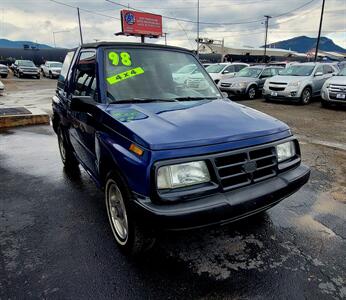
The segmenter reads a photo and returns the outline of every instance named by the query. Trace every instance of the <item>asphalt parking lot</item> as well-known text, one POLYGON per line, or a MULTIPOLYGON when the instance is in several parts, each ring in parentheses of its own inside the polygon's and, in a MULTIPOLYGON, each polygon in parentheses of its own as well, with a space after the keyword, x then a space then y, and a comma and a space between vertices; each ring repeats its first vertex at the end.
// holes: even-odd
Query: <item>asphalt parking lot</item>
MULTIPOLYGON (((346 109, 322 109, 318 102, 305 106, 269 103, 258 99, 241 103, 270 114, 288 123, 301 142, 303 161, 312 168, 311 180, 301 190, 264 214, 246 219, 226 226, 180 233, 171 233, 160 236, 153 250, 140 259, 135 260, 124 257, 117 248, 107 221, 102 190, 98 190, 83 169, 77 174, 69 174, 63 168, 59 155, 56 137, 50 126, 38 126, 12 129, 0 132, 0 299, 62 298, 125 299, 184 299, 188 298, 269 299, 346 299, 346 293, 346 120, 346 109)), ((55 89, 56 81, 47 79, 35 80, 27 79, 21 80, 9 78, 3 81, 7 87, 7 95, 0 98, 0 104, 23 103, 40 106, 49 113, 50 98, 55 89)))

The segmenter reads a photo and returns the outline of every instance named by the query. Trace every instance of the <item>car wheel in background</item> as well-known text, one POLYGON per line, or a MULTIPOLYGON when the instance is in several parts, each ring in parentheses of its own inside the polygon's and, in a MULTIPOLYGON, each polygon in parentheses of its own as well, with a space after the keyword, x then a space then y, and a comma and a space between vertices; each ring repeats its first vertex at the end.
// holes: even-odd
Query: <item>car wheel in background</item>
POLYGON ((7 78, 9 76, 7 75, 1 75, 1 78, 7 78))
POLYGON ((108 219, 115 239, 120 249, 126 254, 136 256, 150 249, 153 245, 155 241, 154 236, 147 231, 141 226, 139 226, 130 208, 131 194, 126 184, 122 178, 114 173, 112 173, 107 177, 105 191, 105 201, 108 219))
POLYGON ((301 104, 305 105, 310 103, 312 95, 311 93, 311 89, 308 87, 306 87, 302 92, 301 97, 301 101, 300 99, 301 104))
POLYGON ((250 86, 247 92, 247 98, 252 100, 255 99, 257 93, 257 89, 256 86, 252 85, 253 86, 250 86))
POLYGON ((76 170, 78 167, 78 161, 75 156, 70 145, 67 140, 66 137, 65 129, 61 126, 59 126, 57 131, 58 141, 59 150, 62 162, 63 162, 65 168, 69 170, 76 170))
POLYGON ((49 72, 49 78, 52 79, 53 79, 53 76, 51 72, 49 72))

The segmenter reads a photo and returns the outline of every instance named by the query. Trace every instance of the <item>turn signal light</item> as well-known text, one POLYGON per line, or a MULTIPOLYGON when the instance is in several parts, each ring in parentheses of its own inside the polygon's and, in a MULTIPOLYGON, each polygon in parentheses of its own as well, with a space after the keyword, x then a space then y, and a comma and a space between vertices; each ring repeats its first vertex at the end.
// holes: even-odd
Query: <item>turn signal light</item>
POLYGON ((144 151, 140 148, 134 144, 131 144, 129 150, 134 153, 140 156, 142 155, 144 151))

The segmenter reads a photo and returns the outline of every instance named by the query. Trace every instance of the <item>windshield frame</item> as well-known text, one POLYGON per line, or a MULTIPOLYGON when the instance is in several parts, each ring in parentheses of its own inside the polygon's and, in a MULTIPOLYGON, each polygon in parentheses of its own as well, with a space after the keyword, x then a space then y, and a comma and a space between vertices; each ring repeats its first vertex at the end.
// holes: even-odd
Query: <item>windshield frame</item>
MULTIPOLYGON (((100 98, 100 102, 109 105, 111 101, 107 100, 107 96, 108 88, 106 80, 106 62, 105 58, 107 51, 119 49, 119 50, 128 49, 128 50, 133 49, 153 50, 166 51, 177 53, 178 52, 183 54, 192 56, 192 58, 200 68, 202 74, 203 72, 205 76, 209 78, 210 83, 219 93, 219 98, 221 99, 223 98, 222 93, 202 64, 196 57, 193 53, 189 51, 182 48, 164 47, 150 45, 150 46, 134 44, 135 45, 127 44, 121 44, 117 45, 110 45, 98 47, 96 50, 97 70, 97 81, 99 88, 100 98)), ((83 48, 83 51, 91 50, 93 48, 83 48)))

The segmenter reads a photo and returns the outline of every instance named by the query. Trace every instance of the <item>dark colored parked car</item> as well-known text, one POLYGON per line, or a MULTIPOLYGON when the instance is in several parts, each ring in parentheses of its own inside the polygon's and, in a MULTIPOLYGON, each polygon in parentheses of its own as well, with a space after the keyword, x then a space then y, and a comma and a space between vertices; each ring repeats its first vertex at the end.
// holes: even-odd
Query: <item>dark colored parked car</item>
POLYGON ((8 67, 6 65, 0 64, 0 74, 1 78, 7 78, 8 74, 8 67))
POLYGON ((278 66, 273 66, 257 65, 244 68, 240 71, 232 78, 221 80, 218 85, 222 91, 227 93, 230 97, 234 95, 239 96, 245 96, 249 99, 254 99, 257 95, 261 94, 262 89, 266 80, 267 79, 278 74, 283 68, 278 66))
POLYGON ((31 60, 16 60, 14 64, 13 65, 13 70, 14 76, 16 76, 19 78, 26 76, 30 77, 34 77, 38 79, 40 78, 40 71, 31 60))
POLYGON ((182 230, 216 224, 225 224, 268 209, 296 191, 307 182, 311 170, 302 164, 299 144, 287 125, 267 115, 235 103, 224 97, 193 53, 185 49, 160 45, 121 43, 96 43, 87 44, 66 56, 58 81, 57 94, 53 98, 53 128, 57 134, 61 157, 66 169, 73 171, 81 164, 99 187, 105 190, 105 203, 111 228, 119 247, 127 252, 138 253, 151 246, 157 230, 182 230), (192 63, 208 83, 209 87, 198 91, 175 82, 173 72, 179 68, 192 63))

